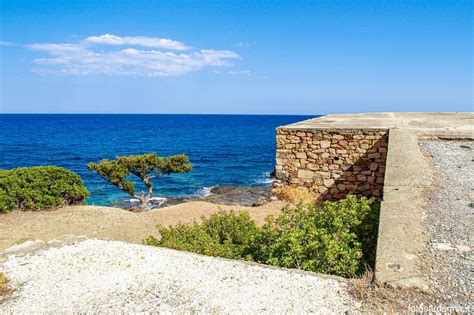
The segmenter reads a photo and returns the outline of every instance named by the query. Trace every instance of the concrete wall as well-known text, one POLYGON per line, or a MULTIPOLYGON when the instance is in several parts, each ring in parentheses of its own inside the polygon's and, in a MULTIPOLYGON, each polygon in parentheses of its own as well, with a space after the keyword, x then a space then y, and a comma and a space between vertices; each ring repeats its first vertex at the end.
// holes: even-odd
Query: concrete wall
POLYGON ((388 129, 327 129, 289 128, 281 127, 277 129, 276 160, 276 180, 274 184, 274 188, 288 185, 294 187, 303 187, 318 194, 318 201, 343 199, 347 194, 354 194, 360 196, 373 196, 378 198, 382 196, 388 143, 388 129))

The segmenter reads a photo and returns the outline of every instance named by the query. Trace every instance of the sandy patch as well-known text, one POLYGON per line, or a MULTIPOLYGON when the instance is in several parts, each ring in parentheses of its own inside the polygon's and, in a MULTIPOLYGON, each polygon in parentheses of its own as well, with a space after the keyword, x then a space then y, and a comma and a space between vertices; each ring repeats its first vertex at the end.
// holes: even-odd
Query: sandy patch
POLYGON ((140 213, 134 213, 117 208, 93 206, 72 206, 50 211, 28 212, 16 212, 0 215, 0 252, 11 246, 29 240, 38 239, 48 241, 67 235, 110 240, 116 240, 134 243, 139 243, 145 238, 151 235, 157 236, 156 224, 173 225, 179 222, 190 222, 200 219, 202 215, 207 216, 221 209, 225 210, 248 211, 258 224, 262 224, 266 216, 270 214, 275 215, 279 214, 285 203, 277 201, 269 203, 263 206, 257 207, 229 206, 200 201, 195 201, 140 213))

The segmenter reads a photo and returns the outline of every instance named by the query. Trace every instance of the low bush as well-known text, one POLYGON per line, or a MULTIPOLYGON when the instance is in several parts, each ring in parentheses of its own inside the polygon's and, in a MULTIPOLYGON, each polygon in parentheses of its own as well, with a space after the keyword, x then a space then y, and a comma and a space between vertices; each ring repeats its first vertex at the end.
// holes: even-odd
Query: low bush
POLYGON ((206 255, 240 259, 251 259, 248 255, 249 249, 255 236, 259 230, 256 224, 250 217, 248 213, 244 212, 239 213, 219 211, 208 218, 202 217, 202 223, 184 224, 179 224, 174 227, 166 227, 159 225, 158 228, 161 236, 160 241, 151 236, 145 240, 146 244, 194 252, 206 255))
POLYGON ((60 167, 50 166, 40 166, 28 168, 18 168, 10 170, 0 170, 0 212, 7 212, 13 210, 35 210, 51 208, 65 205, 82 204, 89 195, 88 191, 84 186, 80 176, 75 173, 60 167))
POLYGON ((372 243, 377 239, 378 216, 371 206, 373 201, 364 197, 358 200, 355 196, 349 196, 345 199, 332 202, 325 202, 319 207, 312 204, 305 205, 301 204, 295 207, 286 207, 277 218, 269 217, 258 235, 254 244, 253 256, 256 261, 271 265, 289 268, 295 268, 317 272, 345 276, 352 276, 363 273, 367 265, 372 263, 376 244, 372 243))
POLYGON ((262 227, 258 227, 247 213, 221 212, 214 214, 209 219, 203 218, 203 222, 189 225, 181 224, 175 227, 158 226, 161 236, 159 240, 153 237, 146 239, 146 244, 189 251, 207 255, 248 260, 281 267, 302 269, 315 272, 346 276, 361 275, 368 265, 372 267, 375 261, 375 252, 378 224, 378 208, 373 205, 373 200, 365 198, 358 199, 354 196, 349 196, 343 200, 324 203, 318 207, 312 204, 300 204, 295 207, 286 206, 278 217, 269 216, 262 227))
POLYGON ((273 193, 278 199, 286 201, 293 204, 303 203, 305 204, 314 203, 317 197, 315 193, 310 192, 306 189, 301 187, 295 187, 286 186, 275 189, 273 193))

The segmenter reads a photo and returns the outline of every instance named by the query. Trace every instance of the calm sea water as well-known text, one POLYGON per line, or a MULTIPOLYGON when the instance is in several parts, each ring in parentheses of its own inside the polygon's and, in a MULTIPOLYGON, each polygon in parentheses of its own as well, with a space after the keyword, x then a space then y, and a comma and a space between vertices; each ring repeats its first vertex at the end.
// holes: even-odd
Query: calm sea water
POLYGON ((270 184, 270 173, 273 169, 275 157, 275 127, 310 118, 314 116, 219 115, 15 115, 10 115, 0 115, 0 169, 7 169, 40 165, 54 165, 64 167, 77 173, 81 176, 90 192, 89 204, 108 205, 128 199, 127 195, 105 181, 86 167, 86 163, 106 158, 110 159, 118 155, 142 154, 153 151, 162 156, 184 153, 189 156, 194 168, 190 173, 174 175, 160 178, 155 181, 155 196, 184 196, 205 194, 212 186, 227 185, 264 186, 270 184))

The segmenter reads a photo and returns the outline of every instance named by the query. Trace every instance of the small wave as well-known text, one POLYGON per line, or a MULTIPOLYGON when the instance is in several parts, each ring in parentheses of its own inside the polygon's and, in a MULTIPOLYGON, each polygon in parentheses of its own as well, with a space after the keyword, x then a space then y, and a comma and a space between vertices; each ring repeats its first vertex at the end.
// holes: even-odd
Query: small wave
MULTIPOLYGON (((154 207, 155 206, 160 206, 168 200, 167 198, 163 197, 151 197, 149 201, 147 207, 147 209, 150 209, 154 207)), ((138 199, 132 198, 128 201, 134 206, 139 206, 137 205, 141 202, 138 199)))
POLYGON ((270 176, 271 172, 264 172, 263 174, 259 176, 256 180, 256 183, 259 185, 269 185, 273 183, 274 181, 274 179, 270 176))
POLYGON ((210 186, 212 187, 204 187, 197 192, 196 195, 197 196, 202 197, 206 197, 212 194, 211 191, 215 186, 210 186))

